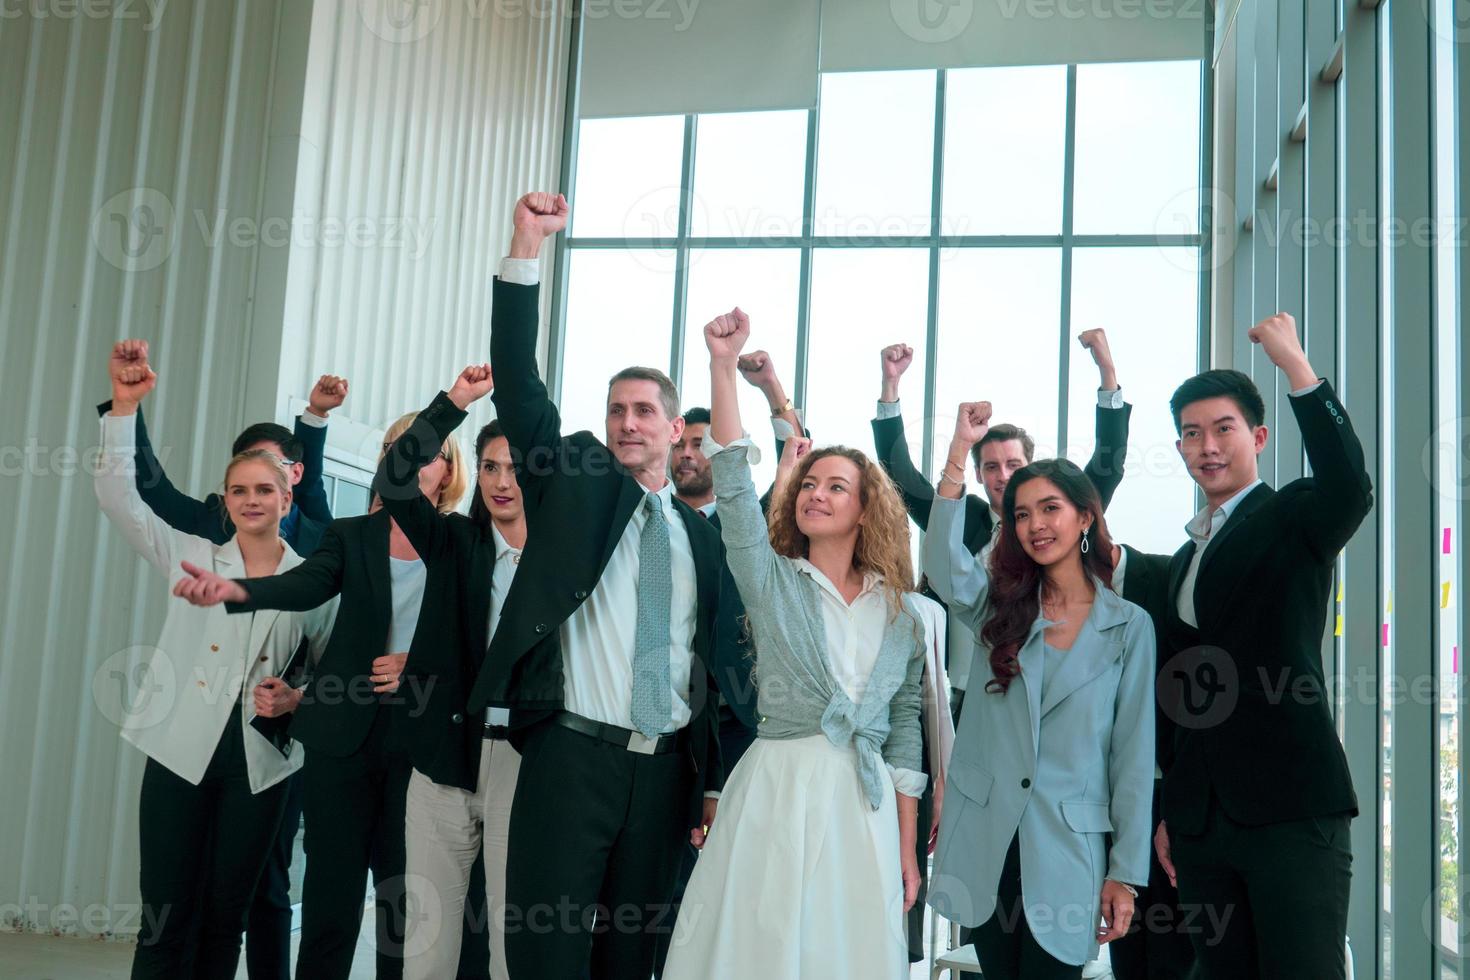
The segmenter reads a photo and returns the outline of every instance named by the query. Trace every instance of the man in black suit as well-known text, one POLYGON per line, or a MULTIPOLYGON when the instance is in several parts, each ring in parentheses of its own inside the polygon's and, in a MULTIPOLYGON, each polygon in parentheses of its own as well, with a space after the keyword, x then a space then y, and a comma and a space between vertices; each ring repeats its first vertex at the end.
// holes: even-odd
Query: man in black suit
POLYGON ((683 841, 702 844, 724 776, 717 735, 716 684, 709 668, 723 554, 718 534, 696 511, 674 498, 667 458, 683 427, 672 382, 654 368, 628 368, 614 375, 608 389, 605 444, 587 431, 563 435, 561 420, 536 370, 538 252, 543 241, 565 227, 569 208, 560 195, 528 194, 516 205, 511 251, 493 288, 491 357, 497 383, 492 397, 518 466, 529 534, 501 621, 471 692, 470 710, 494 704, 511 708, 511 738, 523 758, 511 817, 507 883, 507 956, 510 975, 541 980, 580 980, 590 963, 592 977, 646 980, 652 971, 657 933, 664 928, 683 841))
MULTIPOLYGON (((281 523, 282 538, 303 558, 309 557, 319 545, 332 516, 324 485, 323 464, 328 412, 342 404, 348 392, 348 379, 324 374, 309 394, 308 407, 297 419, 293 431, 274 423, 255 423, 239 433, 230 449, 233 456, 250 449, 266 449, 287 462, 293 493, 292 507, 281 523)), ((290 938, 292 918, 289 871, 303 807, 302 777, 297 773, 291 779, 281 828, 253 898, 246 933, 246 961, 249 980, 288 980, 290 976, 290 938)), ((236 533, 221 495, 211 492, 202 501, 179 490, 169 480, 149 441, 140 407, 137 416, 135 465, 138 493, 151 510, 173 528, 223 545, 236 533)), ((147 343, 127 340, 121 344, 142 345, 135 351, 125 352, 147 360, 147 343)), ((111 410, 110 400, 98 406, 99 416, 111 410)), ((114 348, 114 359, 126 353, 114 348)))
POLYGON ((1216 980, 1274 977, 1342 978, 1351 866, 1348 825, 1358 808, 1344 751, 1332 719, 1320 655, 1336 556, 1372 508, 1372 488, 1361 447, 1336 392, 1311 368, 1292 317, 1280 313, 1250 328, 1249 337, 1284 374, 1313 475, 1275 491, 1258 478, 1257 457, 1267 443, 1263 400, 1248 376, 1234 371, 1208 371, 1183 383, 1171 399, 1181 456, 1209 503, 1186 528, 1190 539, 1172 558, 1163 616, 1172 657, 1160 666, 1160 700, 1173 734, 1163 784, 1163 817, 1155 841, 1161 865, 1177 881, 1183 905, 1202 907, 1209 929, 1192 935, 1205 978, 1216 980))
MULTIPOLYGON (((912 347, 897 343, 882 350, 882 390, 872 425, 877 459, 897 484, 911 519, 926 532, 935 486, 914 466, 905 435, 899 400, 899 382, 913 361, 912 347)), ((991 546, 993 533, 1000 523, 999 515, 1005 488, 1013 473, 1033 461, 1034 443, 1024 430, 1012 425, 995 425, 973 449, 975 476, 985 489, 985 496, 966 495, 964 539, 971 552, 984 560, 991 546)), ((1105 510, 1122 479, 1132 405, 1124 402, 1104 330, 1094 328, 1079 335, 1079 343, 1091 353, 1098 368, 1100 380, 1094 453, 1083 469, 1100 494, 1105 510)), ((947 629, 948 664, 954 714, 958 721, 970 671, 974 645, 973 631, 951 618, 947 629)))

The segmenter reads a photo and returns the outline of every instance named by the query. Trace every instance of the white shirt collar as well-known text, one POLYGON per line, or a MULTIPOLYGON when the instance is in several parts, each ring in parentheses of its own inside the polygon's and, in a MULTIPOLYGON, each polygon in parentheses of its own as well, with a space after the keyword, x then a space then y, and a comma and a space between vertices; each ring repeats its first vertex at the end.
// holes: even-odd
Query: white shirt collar
MULTIPOLYGON (((838 589, 825 574, 806 558, 796 558, 795 564, 799 571, 806 573, 825 591, 835 598, 845 606, 849 605, 838 589)), ((878 573, 870 570, 864 573, 863 588, 854 602, 881 586, 884 578, 878 573)))
POLYGON ((492 522, 491 526, 492 534, 495 545, 496 560, 498 561, 508 555, 519 556, 523 549, 512 547, 503 536, 496 525, 492 522))
POLYGON ((696 509, 707 518, 711 517, 715 513, 717 502, 712 500, 708 503, 696 509))
POLYGON ((1225 523, 1241 501, 1264 481, 1258 478, 1216 508, 1212 508, 1208 505, 1192 518, 1185 528, 1188 535, 1198 543, 1209 540, 1217 529, 1225 523))

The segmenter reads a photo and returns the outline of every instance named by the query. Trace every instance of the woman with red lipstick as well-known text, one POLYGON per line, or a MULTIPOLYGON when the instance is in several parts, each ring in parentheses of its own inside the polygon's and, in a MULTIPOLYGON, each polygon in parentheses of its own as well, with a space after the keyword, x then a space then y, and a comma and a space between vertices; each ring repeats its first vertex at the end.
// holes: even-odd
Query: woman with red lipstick
MULTIPOLYGON (((453 572, 430 565, 379 498, 366 515, 333 521, 312 557, 288 573, 269 577, 231 580, 190 566, 178 593, 199 606, 225 602, 230 612, 310 608, 340 594, 341 615, 292 722, 291 734, 306 746, 304 773, 305 845, 309 853, 302 895, 302 935, 296 975, 304 980, 347 980, 357 946, 368 875, 372 876, 377 909, 376 974, 378 980, 396 980, 405 974, 405 800, 412 770, 423 767, 459 779, 467 768, 443 761, 437 741, 420 737, 438 692, 425 679, 435 674, 427 665, 439 656, 438 623, 455 615, 453 572)), ((413 487, 424 506, 435 512, 452 512, 466 492, 469 472, 457 443, 451 438, 435 445, 431 464, 416 469, 413 487)), ((382 456, 411 428, 413 414, 400 417, 385 433, 382 456)), ((460 933, 461 916, 445 918, 460 933)))
MULTIPOLYGON (((463 913, 477 855, 483 854, 491 978, 503 980, 508 976, 504 944, 505 881, 511 811, 521 759, 509 740, 509 711, 491 706, 480 716, 468 711, 466 701, 513 582, 527 537, 522 497, 509 444, 498 420, 483 426, 476 438, 477 484, 468 516, 435 511, 414 489, 415 475, 432 464, 437 431, 450 431, 466 417, 466 409, 494 388, 489 365, 466 367, 448 391, 437 396, 381 464, 374 485, 388 510, 433 569, 442 569, 452 593, 445 596, 447 618, 437 624, 438 661, 423 676, 436 690, 420 727, 426 744, 438 740, 441 755, 459 755, 468 767, 459 778, 449 779, 432 769, 416 766, 409 782, 406 825, 409 887, 422 889, 419 909, 441 909, 442 921, 457 921, 463 913)), ((407 980, 433 980, 455 976, 463 948, 459 930, 444 930, 432 916, 410 923, 405 970, 407 980)))
POLYGON ((1003 493, 1001 534, 988 563, 979 561, 963 540, 965 459, 990 428, 989 402, 962 403, 921 553, 928 582, 952 612, 976 632, 990 663, 983 689, 972 683, 949 766, 929 901, 942 915, 971 929, 983 973, 994 980, 1076 980, 1099 946, 1127 934, 1138 888, 1148 884, 1154 754, 1154 629, 1146 612, 1111 591, 1112 551, 1098 492, 1080 468, 1063 459, 1040 459, 1013 473, 1003 493))

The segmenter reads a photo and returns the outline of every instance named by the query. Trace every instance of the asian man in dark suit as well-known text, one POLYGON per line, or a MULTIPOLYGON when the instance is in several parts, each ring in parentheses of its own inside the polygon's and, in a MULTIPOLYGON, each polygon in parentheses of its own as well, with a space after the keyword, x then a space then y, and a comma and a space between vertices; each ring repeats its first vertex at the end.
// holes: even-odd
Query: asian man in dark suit
POLYGON ((1178 449, 1208 504, 1186 528, 1190 540, 1173 555, 1163 610, 1171 658, 1161 665, 1159 692, 1172 733, 1163 785, 1163 821, 1155 838, 1160 863, 1176 879, 1183 904, 1202 907, 1219 928, 1192 936, 1206 980, 1245 980, 1257 977, 1345 977, 1345 940, 1351 867, 1348 826, 1358 807, 1344 750, 1331 714, 1320 654, 1337 555, 1373 508, 1372 487, 1361 446, 1337 393, 1310 365, 1291 315, 1278 314, 1250 328, 1249 337, 1283 374, 1312 473, 1277 490, 1259 480, 1256 458, 1268 443, 1263 400, 1248 376, 1236 371, 1208 371, 1183 383, 1170 401, 1179 436, 1178 449))
POLYGON ((543 241, 565 227, 569 208, 560 195, 529 194, 518 201, 510 253, 494 285, 491 354, 496 383, 492 398, 519 467, 528 534, 521 564, 470 699, 470 711, 492 704, 511 708, 511 738, 523 757, 511 818, 507 882, 507 958, 511 976, 580 980, 590 964, 593 979, 646 980, 652 971, 657 933, 663 928, 684 841, 703 842, 704 828, 713 823, 723 772, 717 735, 716 684, 709 665, 723 556, 718 534, 696 511, 674 498, 667 457, 683 426, 672 382, 654 368, 624 369, 608 385, 605 443, 587 431, 563 435, 560 416, 537 372, 538 254, 543 241))

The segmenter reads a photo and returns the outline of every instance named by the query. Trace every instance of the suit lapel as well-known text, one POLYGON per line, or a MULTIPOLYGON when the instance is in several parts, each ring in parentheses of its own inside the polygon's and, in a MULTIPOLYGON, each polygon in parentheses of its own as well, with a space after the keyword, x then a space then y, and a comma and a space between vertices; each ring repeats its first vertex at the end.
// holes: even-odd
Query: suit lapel
POLYGON ((1043 651, 1044 629, 1053 624, 1039 614, 1018 654, 1021 672, 1020 676, 1026 695, 1028 713, 1027 718, 1031 736, 1032 760, 1037 759, 1039 752, 1039 733, 1041 713, 1041 681, 1044 657, 1043 651))
POLYGON ((1200 561, 1199 572, 1196 577, 1196 588, 1201 577, 1212 558, 1219 550, 1225 540, 1253 515, 1271 496, 1274 492, 1271 487, 1263 483, 1248 494, 1236 505, 1229 518, 1209 542, 1200 561))
MULTIPOLYGON (((258 609, 252 615, 249 639, 247 648, 246 673, 247 678, 254 672, 252 669, 265 646, 269 638, 270 633, 280 615, 280 611, 272 609, 258 609)), ((277 567, 273 573, 279 575, 299 565, 302 560, 290 547, 283 542, 284 553, 277 567)), ((287 650, 285 655, 289 656, 292 651, 287 650)), ((276 668, 270 667, 271 672, 276 668)), ((280 666, 284 669, 284 663, 280 666)))
POLYGON ((390 540, 391 522, 386 510, 378 510, 363 525, 364 529, 362 541, 363 556, 374 604, 374 609, 385 629, 391 623, 392 603, 390 561, 390 540))
POLYGON ((1121 634, 1115 629, 1126 621, 1125 611, 1118 597, 1100 583, 1096 583, 1096 596, 1093 606, 1070 651, 1062 656, 1056 675, 1047 684, 1047 690, 1040 708, 1042 718, 1071 694, 1108 669, 1123 653, 1121 634))

